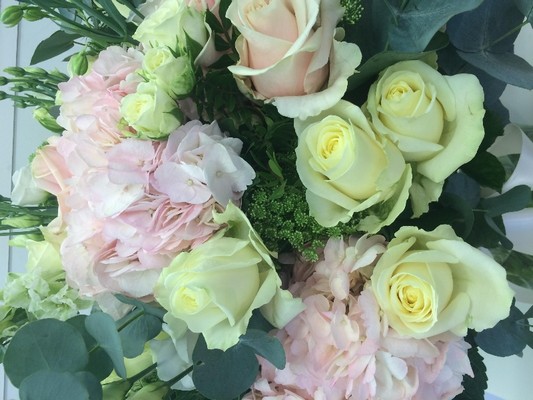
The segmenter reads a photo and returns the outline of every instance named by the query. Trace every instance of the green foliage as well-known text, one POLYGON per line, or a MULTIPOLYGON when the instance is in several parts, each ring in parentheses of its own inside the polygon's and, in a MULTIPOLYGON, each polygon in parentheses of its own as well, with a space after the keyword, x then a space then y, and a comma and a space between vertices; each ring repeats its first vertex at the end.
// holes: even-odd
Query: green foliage
POLYGON ((361 0, 341 0, 341 4, 345 9, 343 17, 343 21, 349 24, 355 24, 362 16, 364 8, 361 0))
POLYGON ((533 332, 531 331, 528 319, 533 317, 533 306, 525 315, 513 304, 511 308, 509 316, 505 319, 500 321, 493 327, 478 333, 475 338, 477 345, 486 352, 495 356, 504 357, 514 355, 521 355, 526 346, 533 347, 533 332))
POLYGON ((102 389, 98 383, 99 394, 98 391, 91 396, 88 387, 83 384, 85 383, 73 373, 69 372, 59 372, 55 371, 41 370, 30 376, 23 381, 20 387, 20 400, 70 400, 74 399, 85 400, 98 400, 102 399, 102 389), (53 381, 53 385, 49 384, 53 381))
POLYGON ((465 61, 494 77, 507 83, 529 89, 533 89, 533 66, 520 57, 514 54, 513 45, 521 27, 528 22, 523 22, 525 11, 529 17, 531 6, 522 1, 518 2, 521 9, 512 1, 486 0, 475 10, 455 16, 447 25, 447 32, 458 55, 465 61))
POLYGON ((87 365, 89 358, 84 340, 80 333, 68 323, 52 319, 45 319, 32 322, 21 328, 13 338, 7 349, 4 359, 4 365, 5 371, 11 382, 18 388, 27 377, 41 370, 59 372, 75 372, 82 371, 87 365))
POLYGON ((208 349, 201 335, 192 354, 194 365, 192 377, 195 385, 200 393, 208 398, 220 400, 232 400, 247 390, 253 384, 259 370, 257 355, 262 356, 278 368, 283 368, 285 364, 285 354, 282 346, 277 338, 269 336, 261 330, 249 329, 246 334, 241 337, 238 343, 225 351, 214 349, 208 349))
POLYGON ((447 22, 453 16, 474 8, 481 4, 482 0, 455 1, 443 0, 390 0, 384 1, 364 0, 362 4, 364 8, 363 18, 357 23, 354 42, 359 44, 365 60, 377 53, 390 50, 411 53, 424 51, 434 36, 447 22))

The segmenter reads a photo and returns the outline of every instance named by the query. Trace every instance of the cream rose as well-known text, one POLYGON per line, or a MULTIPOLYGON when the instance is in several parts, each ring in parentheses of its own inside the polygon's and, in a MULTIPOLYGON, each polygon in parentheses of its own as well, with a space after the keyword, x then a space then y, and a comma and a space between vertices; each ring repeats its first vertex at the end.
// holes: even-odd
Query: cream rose
POLYGON ((144 82, 139 84, 135 93, 129 94, 122 98, 120 108, 121 114, 126 122, 137 131, 139 137, 154 139, 164 138, 181 125, 182 115, 175 100, 171 97, 160 87, 154 82, 144 82))
POLYGON ((341 101, 334 107, 306 120, 295 120, 295 128, 298 138, 296 167, 300 178, 307 190, 306 195, 311 215, 323 226, 334 226, 341 222, 348 222, 355 213, 366 211, 368 216, 362 219, 359 225, 360 229, 373 233, 394 220, 404 208, 411 180, 411 172, 395 145, 387 139, 375 134, 361 110, 349 102, 341 101))
POLYGON ((242 35, 237 38, 236 46, 240 59, 237 65, 229 68, 235 76, 242 91, 257 99, 273 102, 277 107, 280 114, 293 118, 298 117, 304 119, 332 106, 341 99, 347 89, 347 78, 354 73, 361 60, 360 49, 354 44, 334 40, 337 25, 344 11, 338 0, 235 0, 230 5, 226 15, 242 35))
POLYGON ((444 76, 427 64, 418 60, 398 62, 381 72, 378 80, 370 88, 367 101, 363 107, 368 113, 375 129, 395 142, 407 161, 415 163, 416 173, 421 175, 416 181, 412 195, 414 214, 417 216, 428 210, 427 204, 439 198, 444 180, 460 167, 474 157, 484 136, 483 119, 485 112, 483 108, 484 92, 475 75, 463 74, 452 76, 444 76))
POLYGON ((489 256, 466 243, 456 235, 450 226, 443 225, 430 232, 423 231, 414 227, 403 227, 397 232, 378 262, 371 278, 372 288, 390 326, 400 334, 417 338, 426 338, 450 331, 461 336, 465 336, 468 328, 478 331, 489 328, 508 315, 513 297, 513 293, 507 282, 505 269, 489 256))
POLYGON ((207 10, 217 14, 219 0, 200 1, 190 0, 166 0, 144 19, 138 27, 133 37, 141 43, 145 49, 165 46, 175 51, 180 51, 184 53, 187 51, 187 38, 192 39, 203 48, 194 61, 197 65, 208 66, 217 60, 221 54, 215 50, 214 35, 210 27, 205 21, 205 14, 207 10))
POLYGON ((281 282, 268 251, 240 209, 229 202, 225 212, 214 216, 215 222, 228 225, 227 229, 189 252, 181 252, 167 268, 163 269, 154 291, 156 298, 171 316, 185 322, 190 331, 203 334, 208 347, 225 350, 237 343, 241 335, 245 333, 253 310, 259 309, 266 319, 275 326, 281 328, 303 309, 301 301, 293 298, 289 292, 281 289, 281 282))

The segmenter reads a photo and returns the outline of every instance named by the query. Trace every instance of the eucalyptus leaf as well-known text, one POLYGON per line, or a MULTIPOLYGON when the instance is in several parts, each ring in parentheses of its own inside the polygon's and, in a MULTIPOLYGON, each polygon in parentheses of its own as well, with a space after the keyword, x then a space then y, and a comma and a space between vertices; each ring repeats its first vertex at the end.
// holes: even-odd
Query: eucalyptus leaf
POLYGON ((232 400, 251 387, 256 378, 259 368, 259 364, 256 356, 252 348, 238 344, 224 351, 217 349, 208 349, 203 336, 200 336, 198 340, 192 355, 194 366, 192 378, 196 388, 201 394, 211 399, 224 400, 232 400))
POLYGON ((459 56, 469 63, 502 81, 525 88, 533 88, 533 68, 524 60, 514 54, 514 42, 523 24, 524 17, 513 1, 485 0, 482 5, 474 10, 458 15, 450 20, 446 29, 451 42, 456 49, 459 56))
POLYGON ((519 286, 530 289, 533 289, 533 256, 532 256, 514 251, 512 251, 506 259, 502 263, 507 272, 507 276, 508 280, 519 286))
POLYGON ((87 391, 89 395, 89 400, 102 400, 103 396, 102 385, 101 387, 100 381, 95 375, 90 372, 85 371, 81 371, 74 374, 83 384, 87 391))
POLYGON ((505 319, 499 322, 492 328, 487 329, 477 334, 475 340, 479 347, 488 353, 496 356, 503 357, 519 354, 524 350, 533 335, 530 330, 524 315, 513 303, 509 316, 505 319))
POLYGON ((126 371, 124 361, 124 356, 120 337, 115 325, 115 321, 107 314, 100 312, 92 314, 86 318, 85 325, 87 330, 96 341, 99 346, 104 349, 112 361, 117 375, 125 379, 126 377, 126 371))
POLYGON ((78 377, 72 373, 66 372, 61 372, 46 370, 41 370, 24 379, 21 384, 19 392, 21 400, 99 400, 97 397, 90 397, 89 392, 82 381, 78 377))
POLYGON ((86 366, 89 358, 82 335, 72 326, 65 322, 53 319, 44 319, 31 322, 19 329, 8 346, 4 359, 4 365, 5 371, 11 382, 18 388, 24 379, 36 372, 42 370, 61 372, 75 372, 83 370, 86 366))
POLYGON ((480 5, 483 0, 466 0, 460 1, 438 0, 367 0, 362 3, 364 8, 363 19, 356 24, 357 37, 356 44, 360 41, 367 42, 362 45, 363 54, 367 53, 367 57, 382 51, 423 52, 433 37, 453 16, 473 9, 480 5))
POLYGON ((486 72, 492 76, 506 83, 529 90, 533 89, 533 67, 525 60, 519 56, 510 52, 504 53, 499 53, 487 51, 481 51, 473 53, 457 51, 461 58, 486 72))
POLYGON ((514 2, 517 7, 521 13, 525 16, 527 22, 528 21, 533 27, 533 0, 514 0, 514 2))
POLYGON ((81 37, 81 35, 68 33, 60 30, 54 33, 49 37, 41 42, 36 48, 30 62, 32 65, 49 59, 63 53, 73 47, 75 40, 81 37))
POLYGON ((139 300, 128 297, 121 294, 115 294, 115 297, 120 301, 126 304, 129 304, 136 307, 136 308, 141 309, 146 313, 157 317, 162 321, 166 311, 159 306, 152 305, 152 304, 139 301, 139 300))
POLYGON ((520 210, 528 206, 532 198, 531 187, 524 185, 520 185, 514 187, 508 191, 498 196, 483 199, 481 202, 482 207, 486 210, 488 215, 493 216, 499 216, 506 213, 520 210))
POLYGON ((471 161, 461 167, 461 170, 468 175, 476 180, 480 185, 488 187, 500 192, 506 177, 505 169, 496 156, 486 151, 478 153, 471 161))
POLYGON ((161 331, 162 327, 162 323, 160 319, 150 314, 144 314, 130 323, 123 329, 119 333, 122 344, 124 355, 124 357, 131 358, 135 357, 143 353, 145 345, 145 343, 157 336, 161 331))
POLYGON ((248 329, 245 335, 240 338, 240 344, 250 347, 255 353, 268 361, 278 369, 284 369, 286 364, 285 353, 282 345, 278 338, 272 336, 261 330, 248 329))
POLYGON ((86 345, 86 347, 89 352, 89 361, 85 369, 85 370, 94 374, 98 380, 102 380, 108 377, 113 370, 113 363, 112 361, 104 349, 98 346, 96 340, 90 335, 85 326, 85 321, 88 315, 78 315, 66 321, 77 329, 81 333, 86 345))

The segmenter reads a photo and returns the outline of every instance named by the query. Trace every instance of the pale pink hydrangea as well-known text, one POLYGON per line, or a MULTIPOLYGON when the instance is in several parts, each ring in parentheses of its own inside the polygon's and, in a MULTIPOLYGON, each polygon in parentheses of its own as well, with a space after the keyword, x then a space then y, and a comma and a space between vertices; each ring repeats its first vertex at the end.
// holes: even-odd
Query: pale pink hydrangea
POLYGON ((321 254, 321 259, 315 264, 297 262, 295 266, 295 279, 304 277, 305 281, 292 283, 291 292, 302 297, 307 308, 283 329, 275 332, 286 352, 286 367, 282 370, 275 369, 270 363, 261 359, 261 373, 246 399, 274 399, 375 400, 379 399, 396 400, 438 400, 451 399, 463 390, 461 383, 464 374, 473 375, 467 355, 468 344, 461 338, 450 334, 422 340, 401 336, 390 328, 379 307, 370 285, 365 285, 380 254, 385 251, 384 239, 378 236, 358 238, 350 238, 348 242, 337 239, 330 239, 321 254))
POLYGON ((93 64, 90 72, 82 76, 75 76, 68 81, 60 84, 59 100, 61 104, 60 113, 57 122, 66 130, 73 133, 86 132, 90 131, 92 137, 100 143, 110 145, 118 142, 123 137, 119 124, 121 117, 119 109, 121 99, 128 94, 134 93, 141 78, 135 72, 142 67, 143 54, 139 51, 132 48, 127 49, 117 46, 111 46, 100 53, 97 59, 93 64))
POLYGON ((168 265, 177 254, 195 247, 209 239, 221 227, 213 221, 213 210, 221 211, 230 201, 238 203, 243 192, 255 176, 253 169, 239 156, 242 143, 237 139, 225 137, 216 124, 203 125, 198 121, 191 121, 173 132, 166 141, 150 141, 133 138, 123 138, 113 145, 94 140, 91 129, 75 133, 67 131, 62 137, 55 138, 36 156, 37 184, 52 189, 58 198, 59 206, 67 234, 61 246, 62 259, 69 283, 85 295, 94 297, 103 293, 121 293, 138 298, 150 298, 161 269, 168 265))

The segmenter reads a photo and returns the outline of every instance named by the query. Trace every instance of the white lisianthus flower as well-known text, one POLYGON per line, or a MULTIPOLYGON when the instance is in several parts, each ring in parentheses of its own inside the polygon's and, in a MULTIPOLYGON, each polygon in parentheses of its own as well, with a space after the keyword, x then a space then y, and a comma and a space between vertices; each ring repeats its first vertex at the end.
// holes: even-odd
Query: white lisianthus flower
POLYGON ((27 165, 14 172, 12 179, 13 185, 13 188, 11 195, 11 200, 13 204, 22 206, 37 205, 42 203, 49 197, 49 193, 37 187, 32 172, 31 165, 27 165))

